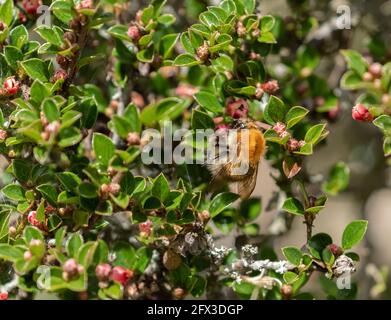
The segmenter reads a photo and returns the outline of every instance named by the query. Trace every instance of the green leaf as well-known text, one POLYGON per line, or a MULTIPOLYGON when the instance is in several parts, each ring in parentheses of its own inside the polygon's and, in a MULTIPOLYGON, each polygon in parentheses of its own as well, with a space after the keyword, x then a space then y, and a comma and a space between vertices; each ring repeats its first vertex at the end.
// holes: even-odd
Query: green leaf
POLYGON ((293 197, 286 199, 284 203, 282 208, 283 210, 296 215, 304 215, 304 208, 301 202, 297 199, 293 197))
POLYGON ((239 198, 239 195, 229 192, 224 192, 226 193, 221 193, 214 197, 211 202, 209 207, 209 211, 212 218, 216 216, 224 210, 239 198))
POLYGON ((93 147, 96 157, 97 161, 103 165, 103 166, 107 167, 111 159, 114 155, 115 151, 115 147, 113 141, 108 137, 100 133, 94 133, 92 141, 93 147))
POLYGON ((94 185, 90 183, 86 182, 82 182, 78 187, 78 191, 80 195, 81 196, 89 199, 98 197, 98 188, 94 185))
POLYGON ((174 15, 170 14, 162 14, 164 15, 160 15, 157 19, 158 22, 167 26, 172 24, 174 23, 176 19, 174 15))
POLYGON ((16 159, 12 161, 12 166, 15 177, 19 180, 23 182, 27 182, 29 180, 32 168, 31 164, 29 161, 22 159, 16 159))
POLYGON ((37 79, 43 82, 47 82, 49 77, 47 68, 45 64, 41 59, 33 58, 31 59, 20 62, 22 67, 29 77, 35 80, 37 79))
POLYGON ((383 146, 384 155, 387 156, 391 155, 391 137, 387 137, 384 139, 383 146))
POLYGON ((349 68, 355 71, 358 75, 362 76, 366 71, 368 67, 368 65, 367 61, 363 58, 361 54, 356 51, 352 50, 342 50, 341 52, 345 58, 347 62, 349 68))
POLYGON ((37 103, 37 104, 41 104, 41 103, 44 99, 50 95, 50 89, 45 84, 38 80, 35 80, 32 85, 31 88, 30 95, 31 99, 37 103))
POLYGON ((141 124, 140 120, 139 109, 132 103, 128 105, 124 111, 123 117, 127 120, 130 125, 129 128, 129 132, 135 132, 140 133, 141 131, 141 124))
POLYGON ((326 126, 326 124, 319 124, 312 126, 307 132, 305 136, 304 141, 309 144, 315 145, 320 139, 326 126))
POLYGON ((333 265, 335 258, 329 247, 326 247, 322 252, 322 259, 325 263, 327 266, 331 267, 333 265))
POLYGON ((73 2, 69 1, 62 0, 58 0, 53 2, 50 8, 51 10, 57 18, 58 19, 67 25, 69 24, 70 20, 72 20, 74 16, 73 13, 74 8, 72 7, 74 6, 73 2))
POLYGON ((323 233, 319 233, 315 235, 308 241, 308 247, 310 251, 311 254, 317 259, 322 260, 321 255, 323 251, 328 245, 332 244, 332 238, 327 234, 323 233))
POLYGON ((136 54, 138 60, 145 63, 150 63, 153 61, 154 57, 154 53, 153 46, 152 46, 148 48, 140 51, 136 54))
POLYGON ((56 247, 59 251, 62 248, 63 244, 63 240, 65 237, 67 230, 67 228, 65 227, 61 227, 61 228, 57 230, 55 234, 56 247))
POLYGON ((11 30, 9 38, 10 38, 10 44, 20 49, 28 42, 29 36, 28 32, 25 26, 23 25, 19 25, 11 30))
POLYGON ((35 30, 42 38, 51 44, 55 46, 60 47, 63 43, 63 36, 64 32, 60 28, 56 26, 52 27, 44 26, 46 25, 42 25, 38 27, 35 30))
POLYGON ((219 113, 223 111, 223 106, 215 95, 205 91, 201 91, 197 93, 194 96, 199 105, 200 105, 209 111, 216 113, 219 113))
POLYGON ((325 192, 331 195, 336 195, 347 188, 349 184, 350 172, 349 167, 343 162, 338 162, 332 169, 329 174, 328 179, 324 182, 323 187, 324 192, 325 192))
POLYGON ((247 221, 252 221, 256 219, 261 213, 262 209, 262 204, 261 199, 257 198, 253 198, 242 201, 240 205, 240 217, 244 218, 247 221))
POLYGON ((57 207, 57 196, 58 196, 56 188, 51 184, 44 184, 40 185, 36 188, 42 195, 52 206, 57 207))
POLYGON ((7 26, 10 26, 13 16, 14 4, 12 0, 5 0, 1 2, 0 9, 0 21, 4 22, 7 26))
POLYGON ((15 262, 18 260, 23 259, 23 255, 24 251, 22 249, 14 247, 10 245, 6 244, 0 244, 0 258, 5 260, 8 261, 15 262))
POLYGON ((63 173, 58 173, 57 176, 58 179, 64 188, 71 192, 75 190, 79 185, 81 183, 81 179, 75 174, 71 172, 61 172, 63 173))
POLYGON ((23 55, 21 51, 16 47, 12 46, 5 46, 4 51, 4 56, 6 61, 11 68, 15 70, 18 68, 18 61, 22 60, 23 59, 23 55))
POLYGON ((164 36, 163 36, 161 40, 161 50, 163 55, 163 59, 167 59, 171 54, 179 37, 179 34, 168 34, 164 36))
POLYGON ((175 66, 188 67, 200 64, 201 62, 201 61, 196 59, 193 55, 189 54, 182 54, 178 56, 177 56, 174 61, 173 63, 175 66))
POLYGON ((285 117, 285 122, 287 126, 287 130, 291 128, 298 123, 308 114, 309 110, 300 106, 297 106, 290 108, 285 117))
POLYGON ((274 96, 271 96, 265 108, 264 113, 264 120, 270 124, 275 124, 276 122, 280 122, 284 121, 288 109, 285 105, 282 100, 274 96))
POLYGON ((45 220, 45 204, 44 200, 42 200, 37 208, 36 213, 36 217, 39 222, 44 222, 45 220))
POLYGON ((265 32, 261 32, 261 35, 257 38, 258 42, 270 44, 273 44, 277 42, 273 34, 273 33, 267 31, 265 32))
POLYGON ((340 81, 340 84, 343 89, 352 90, 356 90, 364 87, 364 83, 362 77, 355 72, 350 70, 349 69, 342 77, 340 81))
POLYGON ((58 109, 54 98, 46 98, 43 102, 42 108, 45 115, 48 121, 51 122, 58 120, 59 120, 60 116, 60 112, 58 109))
POLYGON ((26 199, 25 196, 25 192, 23 188, 19 185, 15 184, 10 184, 6 186, 1 190, 1 191, 6 197, 12 200, 17 201, 22 201, 26 199))
POLYGON ((108 29, 108 33, 117 38, 121 40, 123 40, 131 42, 131 40, 127 33, 128 29, 128 26, 122 25, 115 25, 108 29))
POLYGON ((382 115, 378 117, 373 121, 373 124, 379 128, 385 135, 391 135, 391 116, 387 115, 382 115))
POLYGON ((191 120, 191 125, 192 129, 203 129, 214 128, 215 125, 212 118, 206 113, 198 110, 193 109, 191 120))
POLYGON ((154 180, 152 188, 152 195, 153 195, 162 201, 164 201, 168 195, 169 193, 169 184, 167 180, 163 174, 162 173, 154 180))
POLYGON ((82 246, 84 241, 83 240, 82 236, 78 233, 73 233, 69 238, 66 243, 66 250, 69 257, 71 257, 76 258, 80 247, 82 246))
POLYGON ((297 266, 300 265, 302 257, 302 253, 298 248, 294 247, 285 247, 281 249, 286 259, 291 263, 297 266))
POLYGON ((261 21, 261 32, 270 31, 273 29, 275 22, 275 18, 273 16, 269 15, 264 15, 266 16, 262 16, 261 21))
POLYGON ((345 250, 350 249, 362 240, 365 234, 367 229, 368 221, 364 220, 356 220, 347 225, 343 233, 342 238, 342 248, 345 250))
POLYGON ((59 133, 59 146, 63 148, 69 147, 75 145, 81 141, 82 139, 82 135, 79 129, 75 127, 69 127, 67 128, 61 129, 59 133))

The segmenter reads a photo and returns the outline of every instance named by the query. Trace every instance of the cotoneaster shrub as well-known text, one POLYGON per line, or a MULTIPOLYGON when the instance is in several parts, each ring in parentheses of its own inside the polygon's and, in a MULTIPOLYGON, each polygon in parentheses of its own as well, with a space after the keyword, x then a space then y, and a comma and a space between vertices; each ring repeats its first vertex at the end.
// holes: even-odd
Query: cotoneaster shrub
MULTIPOLYGON (((338 290, 335 280, 351 276, 360 257, 351 249, 363 239, 367 226, 364 220, 352 221, 344 230, 341 243, 335 243, 327 233, 312 233, 313 223, 327 204, 327 195, 335 195, 347 188, 350 170, 341 161, 331 168, 328 179, 316 184, 306 169, 306 160, 327 141, 329 120, 337 120, 340 108, 337 96, 315 69, 325 54, 320 47, 304 41, 307 34, 318 26, 316 19, 308 14, 307 1, 288 1, 292 8, 303 15, 299 18, 273 16, 259 12, 256 2, 251 0, 223 0, 218 5, 207 7, 200 2, 189 2, 186 14, 174 15, 173 5, 160 0, 136 8, 126 1, 59 0, 55 1, 6 1, 0 5, 0 84, 0 151, 7 163, 2 178, 3 185, 0 218, 0 268, 1 298, 34 298, 39 291, 51 292, 63 299, 165 299, 239 297, 247 299, 313 299, 305 286, 319 271, 328 295, 334 298, 355 298, 356 285, 338 290), (266 159, 274 170, 273 177, 279 189, 270 205, 275 213, 274 227, 264 231, 255 221, 262 211, 261 198, 242 200, 225 186, 215 191, 210 190, 211 175, 205 165, 197 164, 145 164, 140 155, 152 136, 141 133, 147 129, 162 129, 165 121, 171 121, 173 129, 188 128, 190 140, 182 141, 197 150, 191 139, 197 129, 230 130, 235 120, 246 118, 257 122, 262 128, 267 144, 266 159), (268 241, 288 231, 293 219, 302 219, 307 241, 302 247, 287 246, 274 252, 268 241), (236 248, 219 247, 214 244, 215 234, 230 234, 233 229, 236 235, 236 248), (50 25, 37 24, 43 4, 50 7, 50 25)), ((387 64, 375 76, 364 60, 356 52, 344 51, 351 69, 343 80, 345 87, 374 89, 377 95, 363 97, 353 111, 353 118, 366 121, 386 112, 385 91, 389 90, 387 64), (375 104, 368 115, 366 103, 375 104)), ((381 115, 373 122, 385 132, 385 153, 389 154, 389 115, 381 115)), ((168 147, 162 142, 161 151, 168 147)))

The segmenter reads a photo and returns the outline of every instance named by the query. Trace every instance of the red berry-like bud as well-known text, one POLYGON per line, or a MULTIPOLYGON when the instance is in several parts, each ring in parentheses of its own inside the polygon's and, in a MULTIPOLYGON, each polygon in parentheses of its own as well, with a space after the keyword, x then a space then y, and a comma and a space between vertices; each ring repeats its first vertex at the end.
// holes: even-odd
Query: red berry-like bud
POLYGON ((38 226, 37 227, 41 224, 40 223, 37 219, 36 217, 37 213, 36 211, 30 211, 28 215, 28 218, 27 219, 30 224, 34 226, 38 226))
POLYGON ((8 292, 1 292, 0 295, 0 300, 8 300, 8 292))
POLYGON ((31 14, 35 15, 37 12, 38 8, 42 5, 42 1, 40 0, 23 0, 22 3, 22 5, 25 11, 29 14, 31 14))
POLYGON ((112 280, 119 283, 123 285, 125 285, 127 281, 133 277, 133 271, 127 269, 121 266, 117 266, 113 268, 111 278, 112 276, 112 280))
POLYGON ((283 298, 283 299, 288 300, 290 299, 293 293, 293 289, 291 285, 285 284, 283 284, 280 289, 281 294, 283 298))
POLYGON ((97 277, 99 280, 100 281, 106 281, 109 279, 111 272, 112 269, 110 265, 106 263, 102 263, 98 265, 97 266, 95 272, 97 277))
POLYGON ((369 73, 373 75, 373 77, 377 78, 381 77, 382 73, 382 68, 383 68, 381 64, 379 63, 372 63, 369 67, 368 69, 369 73))
POLYGON ((329 248, 333 255, 338 257, 339 256, 343 253, 343 252, 342 248, 335 244, 331 244, 330 243, 329 248))
POLYGON ((56 71, 52 78, 52 82, 56 82, 60 80, 66 80, 68 76, 67 72, 61 69, 56 71))
POLYGON ((243 99, 240 99, 229 103, 228 104, 226 108, 226 113, 230 116, 236 119, 241 118, 243 118, 247 116, 249 109, 247 101, 243 99))
POLYGON ((139 145, 140 143, 140 135, 138 133, 134 132, 130 132, 127 136, 127 141, 128 145, 139 145))
POLYGON ((7 94, 12 95, 16 94, 19 90, 20 86, 18 81, 16 81, 14 76, 13 76, 6 78, 4 81, 4 88, 7 94))
POLYGON ((174 298, 179 299, 183 299, 186 293, 184 289, 178 287, 173 290, 173 294, 174 298))
POLYGON ((137 42, 141 37, 141 32, 138 26, 134 25, 130 25, 127 32, 128 36, 134 41, 137 42))
POLYGON ((278 82, 275 80, 271 80, 265 83, 261 84, 261 89, 265 92, 271 94, 275 93, 279 88, 278 82))
POLYGON ((0 21, 0 32, 5 30, 7 26, 6 25, 4 22, 0 21))
POLYGON ((368 122, 373 120, 373 117, 367 108, 362 104, 358 104, 352 108, 352 118, 357 121, 361 121, 368 122))
POLYGON ((148 220, 144 222, 139 224, 139 227, 140 235, 147 237, 150 236, 151 232, 152 232, 152 228, 153 224, 152 221, 148 220))
POLYGON ((7 131, 0 129, 0 140, 4 140, 6 139, 8 135, 7 136, 7 131))
POLYGON ((21 24, 23 24, 27 21, 27 17, 21 12, 18 13, 18 18, 21 24))

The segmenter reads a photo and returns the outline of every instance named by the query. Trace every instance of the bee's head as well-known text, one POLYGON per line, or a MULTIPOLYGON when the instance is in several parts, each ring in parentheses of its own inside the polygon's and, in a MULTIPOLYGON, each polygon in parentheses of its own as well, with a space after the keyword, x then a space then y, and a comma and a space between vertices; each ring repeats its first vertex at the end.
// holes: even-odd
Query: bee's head
POLYGON ((258 126, 252 120, 248 119, 234 119, 232 126, 235 129, 258 129, 258 126))

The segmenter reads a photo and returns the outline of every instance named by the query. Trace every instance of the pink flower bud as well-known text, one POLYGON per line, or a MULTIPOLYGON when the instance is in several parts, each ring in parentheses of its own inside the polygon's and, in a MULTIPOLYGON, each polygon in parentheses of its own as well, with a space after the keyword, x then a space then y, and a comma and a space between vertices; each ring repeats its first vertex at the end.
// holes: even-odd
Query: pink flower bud
POLYGON ((370 74, 372 74, 373 77, 377 78, 381 77, 382 73, 382 68, 383 68, 381 64, 379 63, 373 63, 369 66, 368 70, 370 74))
POLYGON ((137 42, 141 37, 141 32, 139 28, 135 25, 130 25, 127 32, 128 35, 132 40, 137 42))
POLYGON ((61 69, 60 69, 56 71, 52 78, 52 82, 56 82, 60 80, 66 80, 68 76, 67 72, 61 69))
POLYGON ((118 194, 119 193, 121 188, 119 184, 117 183, 110 183, 109 186, 109 192, 114 195, 118 194))
POLYGON ((7 131, 0 129, 0 140, 4 140, 6 139, 8 135, 7 136, 7 131))
POLYGON ((92 9, 93 7, 93 1, 91 0, 83 0, 78 4, 77 4, 75 8, 76 8, 76 10, 88 9, 92 9))
POLYGON ((197 47, 196 53, 199 59, 203 61, 207 60, 209 56, 209 47, 207 43, 205 41, 205 43, 198 48, 197 47))
POLYGON ((301 140, 302 141, 299 141, 293 138, 292 138, 288 140, 287 145, 288 150, 291 152, 297 151, 299 149, 305 144, 305 142, 301 140))
POLYGON ((100 188, 100 191, 104 194, 110 193, 109 192, 110 190, 109 185, 105 184, 102 184, 100 188))
POLYGON ((126 138, 128 145, 132 146, 133 145, 139 145, 140 143, 140 135, 138 133, 134 132, 130 132, 129 134, 128 132, 127 139, 126 138))
POLYGON ((14 76, 13 76, 6 78, 4 81, 4 88, 7 94, 12 95, 16 94, 19 90, 20 86, 18 81, 16 81, 14 76))
POLYGON ((97 266, 95 270, 96 275, 100 282, 101 281, 106 281, 109 279, 111 272, 112 269, 110 265, 106 263, 102 263, 98 265, 97 266))
POLYGON ((63 268, 64 272, 68 273, 70 275, 74 275, 78 273, 78 264, 75 259, 71 258, 72 259, 69 259, 64 263, 63 268))
POLYGON ((48 131, 50 133, 57 134, 60 128, 60 123, 58 121, 54 121, 50 123, 46 126, 46 131, 48 131))
POLYGON ((121 266, 117 266, 113 268, 111 278, 112 276, 112 280, 119 283, 123 285, 125 285, 127 281, 133 277, 133 271, 127 269, 121 266))
POLYGON ((29 251, 25 251, 23 257, 25 261, 29 261, 32 257, 33 256, 31 252, 29 251))
POLYGON ((175 91, 176 93, 179 97, 187 97, 191 98, 199 91, 198 88, 195 87, 189 84, 182 84, 178 86, 175 91))
POLYGON ((263 91, 267 93, 272 94, 279 90, 279 86, 277 81, 275 80, 271 80, 262 84, 261 83, 261 88, 263 91))
POLYGON ((27 218, 28 222, 32 225, 37 227, 41 224, 40 223, 37 219, 36 217, 37 213, 36 211, 30 211, 27 218))
POLYGON ((135 91, 132 91, 131 94, 131 99, 132 103, 133 103, 140 109, 144 108, 145 104, 145 101, 143 96, 139 93, 135 91))
POLYGON ((352 118, 357 121, 359 121, 368 122, 373 120, 373 117, 367 108, 362 104, 358 104, 352 108, 352 118))
POLYGON ((284 123, 280 122, 278 122, 273 126, 273 130, 281 137, 284 136, 286 131, 286 127, 284 123))
POLYGON ((367 72, 365 72, 362 77, 362 78, 365 82, 369 82, 373 81, 373 75, 371 73, 367 72))
POLYGON ((139 224, 139 230, 142 235, 147 237, 150 236, 152 229, 153 224, 152 221, 148 220, 144 222, 139 224))

